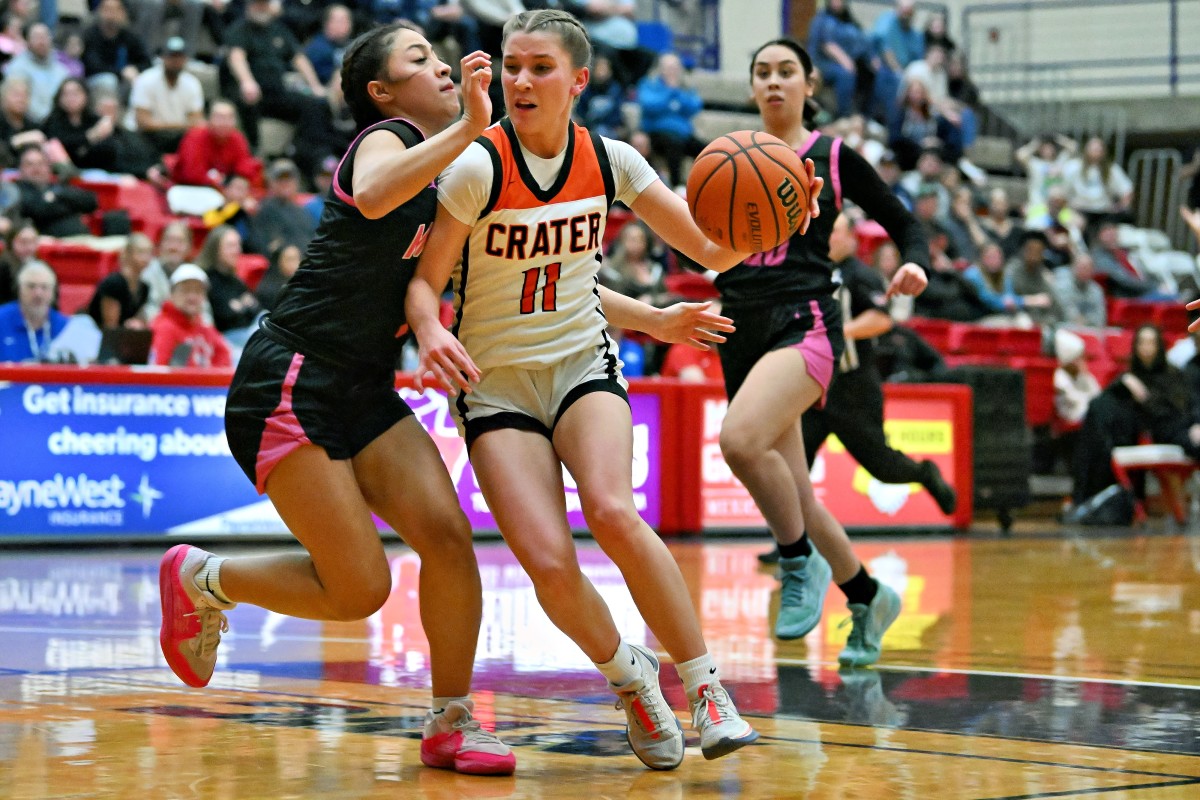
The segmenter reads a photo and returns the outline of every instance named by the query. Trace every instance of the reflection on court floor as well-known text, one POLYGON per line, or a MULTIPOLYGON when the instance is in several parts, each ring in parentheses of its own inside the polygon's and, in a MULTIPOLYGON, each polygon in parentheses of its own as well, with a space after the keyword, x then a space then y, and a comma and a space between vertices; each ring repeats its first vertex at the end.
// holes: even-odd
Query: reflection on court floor
MULTIPOLYGON (((716 762, 704 762, 693 740, 682 768, 669 774, 646 771, 627 749, 622 716, 588 659, 543 615, 528 579, 502 544, 479 545, 485 613, 477 653, 476 712, 517 749, 519 771, 510 779, 469 778, 419 767, 417 732, 427 704, 429 650, 415 605, 419 562, 405 548, 392 548, 393 593, 383 609, 366 622, 326 624, 289 618, 244 605, 234 610, 212 686, 188 690, 166 668, 158 648, 157 550, 5 551, 0 567, 0 797, 595 797, 1030 798, 1075 796, 1179 798, 1200 796, 1200 551, 1189 536, 1079 540, 1065 538, 874 540, 856 543, 870 570, 904 597, 904 612, 885 640, 885 657, 875 669, 839 670, 835 660, 847 633, 845 603, 831 590, 822 623, 802 642, 778 643, 769 636, 779 583, 754 557, 761 544, 742 541, 672 543, 727 686, 763 736, 759 744, 716 762)), ((627 640, 662 650, 644 625, 615 567, 595 547, 581 543, 581 561, 627 640)), ((664 690, 675 709, 687 709, 674 668, 664 663, 664 690)))

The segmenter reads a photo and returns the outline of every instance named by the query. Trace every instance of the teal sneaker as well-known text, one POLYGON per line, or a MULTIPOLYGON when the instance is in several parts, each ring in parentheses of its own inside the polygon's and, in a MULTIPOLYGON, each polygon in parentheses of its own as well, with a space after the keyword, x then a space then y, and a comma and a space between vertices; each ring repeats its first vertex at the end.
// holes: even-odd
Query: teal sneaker
POLYGON ((893 590, 881 583, 877 582, 878 589, 870 605, 848 604, 852 616, 846 621, 853 624, 846 646, 838 657, 839 663, 846 666, 866 666, 876 663, 880 657, 881 643, 884 633, 898 617, 901 607, 900 598, 893 590))
POLYGON ((832 578, 830 564, 814 549, 810 555, 793 558, 780 558, 779 562, 782 585, 780 607, 774 634, 781 640, 792 640, 804 637, 816 626, 821 616, 824 600, 832 578))

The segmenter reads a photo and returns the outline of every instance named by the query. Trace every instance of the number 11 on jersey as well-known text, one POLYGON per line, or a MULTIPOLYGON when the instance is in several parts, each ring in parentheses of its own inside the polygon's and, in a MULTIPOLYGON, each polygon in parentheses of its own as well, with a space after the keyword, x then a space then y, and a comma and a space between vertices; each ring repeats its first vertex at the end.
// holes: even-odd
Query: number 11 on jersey
MULTIPOLYGON (((536 311, 536 298, 543 268, 537 267, 523 271, 523 284, 520 308, 520 314, 530 314, 536 311)), ((560 276, 561 262, 548 263, 544 268, 545 278, 542 290, 541 310, 549 312, 556 311, 556 284, 560 276)))

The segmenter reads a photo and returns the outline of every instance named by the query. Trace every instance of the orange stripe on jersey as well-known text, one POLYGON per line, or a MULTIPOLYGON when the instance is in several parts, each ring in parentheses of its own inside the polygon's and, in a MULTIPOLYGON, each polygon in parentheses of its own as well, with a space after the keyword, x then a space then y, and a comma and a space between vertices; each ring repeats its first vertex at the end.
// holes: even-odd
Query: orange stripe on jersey
POLYGON ((560 176, 548 190, 542 190, 527 171, 521 168, 525 165, 515 154, 519 146, 514 133, 506 120, 485 130, 482 135, 491 141, 499 156, 502 168, 502 176, 494 176, 493 180, 502 181, 495 205, 489 210, 541 208, 550 203, 563 203, 606 195, 604 177, 592 139, 587 130, 573 121, 569 131, 567 152, 562 169, 569 173, 560 176))

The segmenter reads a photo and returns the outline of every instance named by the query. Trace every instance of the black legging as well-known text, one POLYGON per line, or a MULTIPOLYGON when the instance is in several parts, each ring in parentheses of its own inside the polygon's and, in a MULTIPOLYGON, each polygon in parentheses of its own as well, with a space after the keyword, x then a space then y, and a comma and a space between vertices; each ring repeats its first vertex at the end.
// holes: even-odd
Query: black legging
POLYGON ((884 432, 884 401, 881 378, 873 363, 834 377, 823 408, 812 407, 802 416, 802 430, 807 459, 810 466, 819 449, 830 433, 835 434, 858 463, 879 481, 890 484, 925 483, 925 474, 922 466, 900 451, 888 446, 884 432))
POLYGON ((1075 444, 1072 468, 1073 485, 1072 500, 1076 506, 1116 482, 1111 466, 1112 449, 1137 444, 1142 429, 1137 404, 1127 392, 1110 387, 1091 401, 1075 444))

